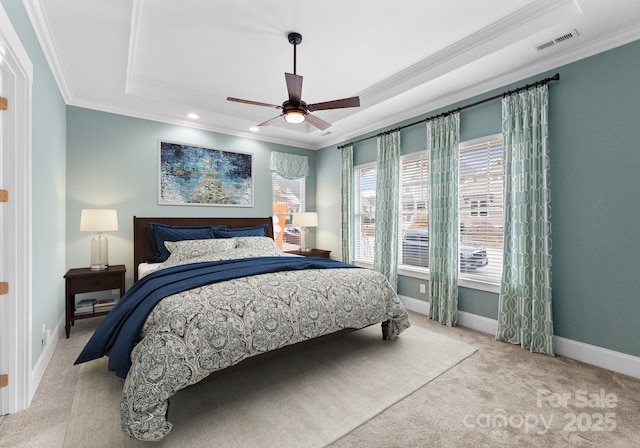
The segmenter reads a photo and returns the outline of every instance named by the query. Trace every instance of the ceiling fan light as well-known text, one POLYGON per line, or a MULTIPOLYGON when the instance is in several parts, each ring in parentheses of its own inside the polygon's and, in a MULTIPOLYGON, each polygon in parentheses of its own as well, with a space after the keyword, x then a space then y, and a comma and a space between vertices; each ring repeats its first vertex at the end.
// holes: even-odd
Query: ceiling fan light
POLYGON ((300 111, 294 110, 295 111, 290 111, 284 114, 284 118, 287 122, 296 124, 305 121, 305 115, 304 113, 300 111))

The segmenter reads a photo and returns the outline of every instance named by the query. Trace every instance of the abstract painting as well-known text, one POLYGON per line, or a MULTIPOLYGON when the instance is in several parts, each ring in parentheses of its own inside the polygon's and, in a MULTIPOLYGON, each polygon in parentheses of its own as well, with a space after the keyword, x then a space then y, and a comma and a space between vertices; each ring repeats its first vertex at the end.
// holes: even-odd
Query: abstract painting
POLYGON ((252 155, 247 153, 233 152, 174 142, 159 141, 159 195, 158 200, 160 205, 197 205, 220 206, 238 206, 249 207, 253 206, 253 172, 252 155))

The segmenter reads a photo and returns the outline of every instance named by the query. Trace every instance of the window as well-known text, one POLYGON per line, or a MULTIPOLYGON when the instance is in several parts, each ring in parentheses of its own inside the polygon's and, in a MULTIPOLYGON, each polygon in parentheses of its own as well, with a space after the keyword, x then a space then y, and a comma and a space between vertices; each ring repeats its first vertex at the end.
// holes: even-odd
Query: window
POLYGON ((279 175, 272 172, 272 196, 275 240, 277 245, 283 250, 297 250, 300 246, 300 236, 299 229, 291 226, 292 218, 292 213, 304 212, 305 182, 305 177, 291 180, 283 178, 279 175))
POLYGON ((355 215, 355 221, 354 225, 355 233, 355 259, 360 261, 373 262, 374 252, 375 218, 376 188, 376 163, 359 166, 355 168, 355 184, 356 200, 354 205, 355 215))
MULTIPOLYGON (((502 271, 503 253, 503 159, 502 136, 498 135, 461 143, 459 157, 459 219, 460 279, 478 281, 495 284, 499 283, 502 271)), ((426 151, 404 155, 400 160, 399 266, 428 272, 429 252, 428 216, 429 202, 429 160, 426 151)), ((356 238, 356 261, 373 262, 373 253, 375 226, 375 199, 376 165, 374 163, 355 167, 356 214, 355 218, 356 238)))
POLYGON ((421 152, 402 157, 400 163, 400 189, 399 234, 400 247, 399 264, 418 267, 428 267, 428 244, 429 170, 428 156, 425 150, 421 152))
POLYGON ((503 255, 503 156, 502 135, 461 143, 459 158, 459 202, 460 246, 460 274, 462 278, 477 279, 497 284, 501 278, 503 255))

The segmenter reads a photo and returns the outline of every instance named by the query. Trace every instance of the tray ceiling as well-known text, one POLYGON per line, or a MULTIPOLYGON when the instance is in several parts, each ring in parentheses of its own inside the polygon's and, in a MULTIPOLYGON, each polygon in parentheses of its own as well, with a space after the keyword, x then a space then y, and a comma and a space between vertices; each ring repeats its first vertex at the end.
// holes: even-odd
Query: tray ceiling
POLYGON ((471 0, 421 1, 415 0, 352 2, 325 0, 321 2, 288 2, 269 0, 222 1, 174 0, 68 0, 62 1, 24 0, 28 12, 66 103, 71 105, 210 130, 223 133, 311 149, 326 147, 358 136, 640 38, 640 6, 636 0, 471 0), (303 100, 312 103, 360 95, 360 108, 315 112, 317 116, 333 125, 323 132, 305 123, 295 125, 283 122, 252 132, 248 129, 280 113, 272 109, 225 101, 228 96, 281 105, 287 96, 284 72, 293 72, 293 50, 286 37, 291 30, 301 33, 304 41, 297 47, 297 74, 304 77, 303 100), (199 119, 187 119, 189 112, 197 114, 199 119))

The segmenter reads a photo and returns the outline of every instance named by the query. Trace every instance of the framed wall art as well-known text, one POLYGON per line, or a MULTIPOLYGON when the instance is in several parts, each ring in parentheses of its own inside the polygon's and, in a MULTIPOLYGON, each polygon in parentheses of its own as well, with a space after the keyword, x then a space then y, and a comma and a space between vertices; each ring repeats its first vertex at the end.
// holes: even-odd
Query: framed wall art
POLYGON ((159 154, 159 172, 158 201, 160 205, 238 206, 243 207, 253 207, 253 154, 228 151, 181 143, 158 140, 159 154))

